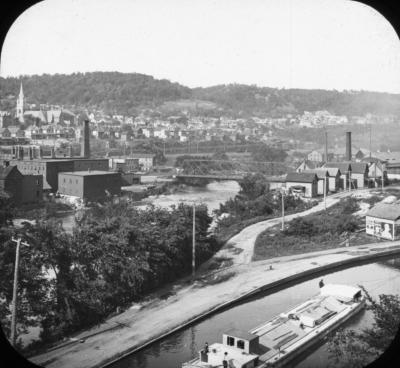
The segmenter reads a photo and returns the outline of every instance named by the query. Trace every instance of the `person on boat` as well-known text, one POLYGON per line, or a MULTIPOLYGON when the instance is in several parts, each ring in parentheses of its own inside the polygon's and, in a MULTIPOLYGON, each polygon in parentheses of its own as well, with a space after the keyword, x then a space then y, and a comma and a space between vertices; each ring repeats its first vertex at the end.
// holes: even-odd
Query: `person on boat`
POLYGON ((208 342, 205 342, 204 351, 207 355, 209 352, 209 347, 208 342))
POLYGON ((324 287, 324 283, 322 278, 319 283, 319 287, 321 288, 324 287))
POLYGON ((227 357, 228 353, 226 352, 224 352, 224 358, 222 363, 223 367, 224 368, 228 368, 228 359, 227 357))

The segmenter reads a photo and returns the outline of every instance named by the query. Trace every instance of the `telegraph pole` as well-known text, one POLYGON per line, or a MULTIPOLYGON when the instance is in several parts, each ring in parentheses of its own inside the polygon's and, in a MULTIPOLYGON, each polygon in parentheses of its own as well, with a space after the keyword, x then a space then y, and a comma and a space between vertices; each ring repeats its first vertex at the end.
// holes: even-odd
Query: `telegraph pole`
POLYGON ((193 221, 192 240, 192 277, 193 281, 195 277, 195 238, 195 218, 196 210, 195 203, 193 203, 193 221))
POLYGON ((282 222, 281 229, 283 232, 284 228, 285 219, 284 216, 284 192, 282 189, 281 193, 282 205, 282 222))
POLYGON ((327 190, 326 185, 326 175, 324 178, 324 208, 326 212, 326 194, 327 190))
POLYGON ((29 246, 29 244, 25 242, 22 242, 21 238, 15 239, 13 236, 12 241, 16 243, 16 255, 15 259, 14 280, 13 290, 12 309, 11 332, 11 342, 14 347, 16 344, 16 316, 17 300, 18 278, 19 259, 20 251, 20 245, 22 244, 26 246, 29 246))

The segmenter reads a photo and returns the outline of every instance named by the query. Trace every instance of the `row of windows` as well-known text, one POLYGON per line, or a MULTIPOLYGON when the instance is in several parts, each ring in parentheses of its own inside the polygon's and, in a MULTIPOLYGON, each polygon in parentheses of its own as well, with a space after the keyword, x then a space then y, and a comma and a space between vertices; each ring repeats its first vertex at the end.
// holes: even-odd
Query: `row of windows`
MULTIPOLYGON (((227 345, 230 346, 235 346, 235 338, 233 337, 228 336, 227 339, 227 345)), ((236 343, 237 348, 242 349, 246 348, 245 347, 245 342, 243 340, 239 340, 239 338, 236 343)))

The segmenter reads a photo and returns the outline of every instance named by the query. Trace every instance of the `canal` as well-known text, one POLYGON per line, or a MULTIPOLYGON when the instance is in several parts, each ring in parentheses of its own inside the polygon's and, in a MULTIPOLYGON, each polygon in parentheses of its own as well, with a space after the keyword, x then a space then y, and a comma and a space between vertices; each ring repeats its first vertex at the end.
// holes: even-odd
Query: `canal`
MULTIPOLYGON (((287 288, 269 295, 265 293, 259 295, 230 309, 214 315, 192 326, 174 334, 152 345, 113 364, 111 368, 180 368, 182 363, 197 355, 197 351, 201 349, 206 341, 210 343, 221 341, 223 332, 231 328, 236 328, 248 330, 318 293, 318 282, 321 276, 287 288)), ((325 283, 340 283, 364 286, 375 299, 381 293, 392 294, 400 294, 400 257, 376 263, 367 264, 328 274, 323 277, 325 283)), ((326 366, 329 359, 326 341, 311 350, 301 358, 291 364, 291 367, 304 368, 317 368, 326 366)), ((343 328, 359 330, 371 326, 373 322, 373 314, 369 311, 363 310, 362 312, 345 323, 343 328)))

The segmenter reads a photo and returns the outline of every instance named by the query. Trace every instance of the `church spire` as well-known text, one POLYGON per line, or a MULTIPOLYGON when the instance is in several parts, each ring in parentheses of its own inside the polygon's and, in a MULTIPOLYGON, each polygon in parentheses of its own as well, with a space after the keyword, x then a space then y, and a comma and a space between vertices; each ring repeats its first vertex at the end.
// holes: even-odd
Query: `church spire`
POLYGON ((24 121, 24 116, 23 118, 24 110, 23 112, 24 102, 24 96, 23 91, 22 80, 20 86, 20 91, 19 96, 17 100, 16 113, 16 117, 18 118, 19 122, 23 123, 24 121))
POLYGON ((20 89, 19 98, 23 100, 24 96, 23 91, 23 86, 21 81, 20 85, 20 89))

